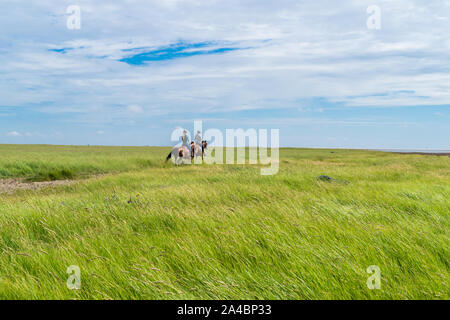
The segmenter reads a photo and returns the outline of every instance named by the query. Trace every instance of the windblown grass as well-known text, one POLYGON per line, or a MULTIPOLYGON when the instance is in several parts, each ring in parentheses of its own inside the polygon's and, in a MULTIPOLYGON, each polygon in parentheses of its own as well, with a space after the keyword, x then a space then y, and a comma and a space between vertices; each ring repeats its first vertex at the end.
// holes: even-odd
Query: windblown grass
POLYGON ((261 176, 258 167, 246 165, 208 165, 175 167, 161 164, 169 148, 42 147, 1 146, 0 169, 4 177, 34 176, 40 171, 71 169, 76 177, 82 174, 115 173, 68 186, 34 191, 19 191, 12 195, 0 195, 0 299, 212 299, 449 299, 449 255, 450 161, 448 157, 401 155, 367 151, 287 149, 281 151, 280 172, 273 176, 261 176), (66 268, 77 264, 81 269, 81 290, 68 290, 66 268), (368 290, 366 268, 377 264, 381 270, 381 290, 368 290), (329 182, 316 179, 322 174, 336 179, 329 182), (5 163, 16 165, 5 169, 5 163))
POLYGON ((69 179, 75 179, 97 174, 114 173, 148 168, 154 166, 162 167, 162 163, 158 152, 169 148, 163 148, 117 147, 91 146, 63 146, 41 145, 0 145, 0 178, 25 178, 31 181, 47 181, 69 179))

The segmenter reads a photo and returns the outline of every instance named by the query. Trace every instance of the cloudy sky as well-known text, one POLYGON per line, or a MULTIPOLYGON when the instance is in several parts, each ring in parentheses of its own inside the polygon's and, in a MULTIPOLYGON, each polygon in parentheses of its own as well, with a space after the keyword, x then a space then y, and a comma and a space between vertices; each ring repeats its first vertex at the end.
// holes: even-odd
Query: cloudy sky
POLYGON ((0 11, 0 143, 102 144, 107 145, 171 145, 170 134, 177 126, 192 130, 194 120, 203 120, 203 128, 255 128, 280 129, 281 146, 318 147, 450 149, 450 0, 400 0, 392 1, 370 0, 313 1, 285 0, 164 0, 78 1, 46 0, 34 1, 2 0, 0 11), (81 8, 81 29, 69 29, 67 7, 74 4, 81 8), (369 29, 367 7, 375 5, 381 9, 381 29, 369 29))

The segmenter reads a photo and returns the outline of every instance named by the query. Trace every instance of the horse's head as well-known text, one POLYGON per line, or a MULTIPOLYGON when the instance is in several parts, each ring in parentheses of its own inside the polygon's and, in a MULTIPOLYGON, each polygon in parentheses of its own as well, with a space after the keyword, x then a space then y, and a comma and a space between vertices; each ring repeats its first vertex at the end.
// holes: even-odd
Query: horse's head
POLYGON ((206 149, 207 147, 207 141, 205 140, 203 140, 202 143, 203 148, 206 149))

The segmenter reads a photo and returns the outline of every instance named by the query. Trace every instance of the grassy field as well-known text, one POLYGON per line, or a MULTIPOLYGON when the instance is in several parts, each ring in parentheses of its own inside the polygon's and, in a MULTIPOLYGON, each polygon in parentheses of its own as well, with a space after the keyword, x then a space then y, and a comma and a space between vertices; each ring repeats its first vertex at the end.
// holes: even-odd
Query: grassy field
POLYGON ((0 145, 0 178, 24 178, 31 181, 53 180, 63 178, 80 180, 70 185, 0 194, 0 299, 356 299, 449 299, 449 259, 450 157, 405 155, 353 150, 282 149, 280 155, 280 172, 273 176, 261 176, 258 166, 242 165, 203 165, 175 167, 162 161, 170 148, 39 146, 18 146, 0 145), (81 268, 81 290, 68 290, 66 268, 75 264, 81 268), (381 290, 368 290, 366 283, 369 274, 365 272, 369 265, 378 265, 381 271, 381 290), (317 180, 321 174, 336 179, 331 181, 317 180))
POLYGON ((111 173, 117 173, 126 171, 137 170, 157 166, 162 167, 161 155, 168 152, 169 148, 162 148, 154 147, 150 148, 126 147, 72 146, 28 145, 0 145, 0 179, 5 178, 25 178, 31 181, 45 181, 63 179, 75 179, 85 177, 96 174, 111 173))

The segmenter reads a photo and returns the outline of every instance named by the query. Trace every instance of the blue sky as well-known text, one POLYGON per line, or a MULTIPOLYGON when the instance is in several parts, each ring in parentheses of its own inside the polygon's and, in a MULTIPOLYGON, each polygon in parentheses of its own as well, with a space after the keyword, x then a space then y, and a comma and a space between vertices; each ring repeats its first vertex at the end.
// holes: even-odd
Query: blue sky
POLYGON ((312 147, 439 149, 450 150, 450 1, 401 0, 395 1, 336 1, 178 0, 154 1, 134 0, 109 2, 44 0, 35 2, 3 0, 0 14, 0 143, 98 144, 107 145, 171 145, 170 133, 181 126, 192 130, 194 120, 203 120, 203 128, 255 128, 280 129, 280 146, 312 147), (367 7, 375 4, 381 8, 381 30, 369 30, 366 25, 367 7), (66 26, 68 5, 79 5, 81 9, 81 30, 69 30, 66 26))

